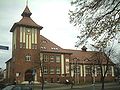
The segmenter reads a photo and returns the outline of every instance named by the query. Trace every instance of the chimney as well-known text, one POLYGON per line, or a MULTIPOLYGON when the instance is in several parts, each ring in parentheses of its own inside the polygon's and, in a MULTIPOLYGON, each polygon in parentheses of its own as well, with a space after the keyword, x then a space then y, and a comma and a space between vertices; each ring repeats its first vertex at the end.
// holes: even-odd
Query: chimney
POLYGON ((80 49, 82 49, 82 51, 87 51, 87 50, 86 46, 84 46, 80 49))

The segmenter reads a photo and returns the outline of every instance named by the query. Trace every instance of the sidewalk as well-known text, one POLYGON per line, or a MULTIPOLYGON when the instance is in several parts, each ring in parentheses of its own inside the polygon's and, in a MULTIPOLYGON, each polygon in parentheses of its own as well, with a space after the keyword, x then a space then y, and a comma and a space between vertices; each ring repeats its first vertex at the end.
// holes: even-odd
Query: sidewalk
MULTIPOLYGON (((48 83, 44 85, 44 90, 99 90, 101 89, 101 84, 99 83, 94 84, 96 85, 91 84, 83 85, 73 85, 73 88, 71 89, 71 85, 60 84, 56 83, 48 83)), ((105 83, 105 87, 106 89, 104 90, 120 90, 120 85, 119 85, 115 83, 105 83)), ((34 89, 32 90, 40 90, 41 86, 42 85, 34 85, 34 89)))

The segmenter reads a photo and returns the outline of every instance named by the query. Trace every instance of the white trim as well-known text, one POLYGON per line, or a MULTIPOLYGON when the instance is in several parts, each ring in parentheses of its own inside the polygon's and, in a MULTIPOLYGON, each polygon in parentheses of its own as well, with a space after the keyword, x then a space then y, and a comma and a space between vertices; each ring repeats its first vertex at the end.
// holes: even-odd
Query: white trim
POLYGON ((31 31, 32 35, 32 44, 34 44, 35 40, 35 33, 33 27, 32 29, 32 33, 31 31))
POLYGON ((28 35, 26 33, 26 49, 28 49, 28 35))
POLYGON ((114 76, 114 68, 115 67, 111 66, 112 72, 112 76, 114 76))
POLYGON ((83 69, 81 64, 80 66, 80 70, 81 74, 80 72, 82 78, 83 74, 83 69))
POLYGON ((42 76, 41 72, 42 73, 40 68, 40 77, 42 76))
POLYGON ((61 58, 61 74, 64 74, 64 55, 62 53, 61 58))
POLYGON ((37 29, 35 29, 35 44, 37 44, 37 29))
POLYGON ((25 43, 25 29, 27 28, 23 27, 23 43, 25 43))
POLYGON ((84 71, 84 77, 86 77, 86 68, 85 70, 86 65, 83 65, 84 71))
POLYGON ((31 34, 30 32, 29 39, 29 49, 31 49, 31 34))
POLYGON ((95 68, 95 76, 97 76, 97 70, 95 66, 94 70, 95 68))
POLYGON ((22 42, 22 36, 23 38, 22 31, 23 33, 22 28, 22 27, 20 27, 20 42, 22 42))

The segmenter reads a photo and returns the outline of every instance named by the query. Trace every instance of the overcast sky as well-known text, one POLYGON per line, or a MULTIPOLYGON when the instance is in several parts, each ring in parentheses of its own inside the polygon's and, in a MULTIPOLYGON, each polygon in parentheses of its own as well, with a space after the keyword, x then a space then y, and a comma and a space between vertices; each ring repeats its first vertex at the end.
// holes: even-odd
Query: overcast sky
MULTIPOLYGON (((31 18, 38 24, 44 27, 43 28, 41 31, 41 35, 42 35, 49 39, 58 45, 65 49, 74 49, 75 43, 77 40, 76 36, 77 36, 79 32, 76 30, 75 29, 72 24, 69 23, 69 18, 68 13, 71 6, 70 4, 71 0, 29 0, 29 1, 28 5, 30 10, 32 13, 32 14, 31 18)), ((10 50, 6 51, 4 50, 0 50, 0 68, 5 68, 5 63, 11 56, 12 35, 10 31, 11 28, 14 23, 19 21, 22 17, 21 18, 21 14, 25 8, 26 4, 26 0, 0 0, 0 45, 10 46, 10 50)))

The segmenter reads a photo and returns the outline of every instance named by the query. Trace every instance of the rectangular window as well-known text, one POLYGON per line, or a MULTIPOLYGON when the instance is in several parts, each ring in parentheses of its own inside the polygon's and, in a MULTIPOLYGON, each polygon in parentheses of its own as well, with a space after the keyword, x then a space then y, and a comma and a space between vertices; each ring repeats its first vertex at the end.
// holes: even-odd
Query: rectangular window
POLYGON ((21 42, 20 44, 20 48, 23 48, 23 44, 21 42))
POLYGON ((26 61, 31 61, 31 56, 30 55, 26 55, 25 58, 26 61))
POLYGON ((75 67, 77 68, 77 73, 81 74, 80 73, 80 66, 75 67))
POLYGON ((16 49, 16 29, 13 33, 13 49, 16 49))
POLYGON ((34 49, 34 44, 32 44, 32 49, 34 49))
POLYGON ((54 68, 50 68, 50 74, 54 74, 54 68))
POLYGON ((57 78, 57 82, 60 82, 60 78, 57 78))
POLYGON ((60 67, 57 67, 56 70, 56 74, 60 74, 60 67))
POLYGON ((86 71, 85 69, 86 73, 86 74, 91 75, 92 74, 91 70, 92 71, 90 66, 88 65, 85 67, 86 71))
POLYGON ((22 42, 22 40, 23 34, 22 36, 23 30, 22 29, 24 28, 20 27, 20 42, 22 42))
POLYGON ((34 48, 37 49, 37 45, 35 43, 34 48))
POLYGON ((45 66, 44 69, 44 74, 48 74, 48 70, 45 66))
POLYGON ((37 29, 35 29, 35 44, 37 44, 37 29))
POLYGON ((108 69, 107 74, 112 74, 112 70, 111 66, 108 66, 108 69))
POLYGON ((56 56, 56 62, 59 63, 60 63, 60 58, 61 60, 60 56, 56 56))
POLYGON ((45 54, 46 55, 43 55, 44 62, 48 62, 49 58, 49 56, 45 54))
POLYGON ((66 66, 66 73, 69 73, 69 66, 66 66))
POLYGON ((54 56, 50 56, 50 62, 54 62, 54 56))
POLYGON ((101 74, 101 69, 98 65, 96 68, 97 74, 101 74))
POLYGON ((35 40, 35 35, 34 28, 32 28, 32 44, 34 44, 35 40))

